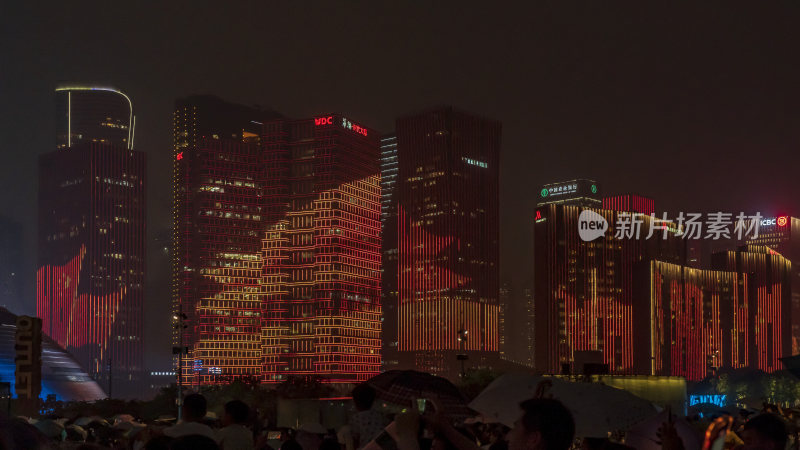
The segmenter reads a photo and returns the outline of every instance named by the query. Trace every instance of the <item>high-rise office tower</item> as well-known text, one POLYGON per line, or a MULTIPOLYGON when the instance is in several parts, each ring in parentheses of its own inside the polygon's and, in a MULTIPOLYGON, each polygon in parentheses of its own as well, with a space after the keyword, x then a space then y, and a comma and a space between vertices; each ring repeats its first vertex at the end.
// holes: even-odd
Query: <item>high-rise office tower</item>
POLYGON ((263 282, 264 288, 262 341, 263 381, 274 383, 293 377, 318 377, 324 382, 361 382, 378 373, 381 362, 381 266, 381 229, 380 145, 377 133, 339 114, 329 114, 310 119, 272 121, 264 124, 263 138, 265 167, 266 233, 263 242, 263 282))
POLYGON ((780 358, 793 355, 791 330, 797 311, 792 311, 790 291, 790 263, 786 258, 764 246, 748 245, 732 251, 719 252, 712 255, 712 269, 700 269, 658 261, 642 261, 634 271, 634 320, 637 336, 634 342, 636 373, 652 375, 681 376, 694 381, 702 380, 719 369, 751 368, 771 372, 783 369, 780 358))
MULTIPOLYGON (((144 153, 97 143, 83 143, 43 155, 39 159, 39 211, 37 291, 37 314, 43 321, 43 331, 73 355, 89 373, 106 380, 112 373, 115 381, 134 381, 142 369, 142 316, 145 270, 145 177, 146 165, 144 153)), ((126 389, 115 382, 119 389, 126 389)))
POLYGON ((39 160, 39 210, 37 292, 37 315, 43 320, 43 331, 73 355, 84 368, 115 393, 131 394, 142 369, 142 314, 144 294, 146 226, 145 217, 145 193, 146 159, 144 153, 132 150, 133 118, 131 103, 125 94, 113 88, 83 86, 57 87, 58 129, 58 150, 42 155, 39 160), (65 100, 68 113, 62 114, 65 100))
MULTIPOLYGON (((752 245, 763 245, 779 253, 791 262, 791 299, 792 309, 795 313, 800 312, 800 219, 784 215, 775 217, 764 217, 759 223, 759 233, 757 237, 750 236, 748 243, 752 245)), ((793 354, 800 354, 800 317, 793 315, 791 336, 793 354)))
POLYGON ((498 233, 498 188, 501 123, 449 108, 443 107, 399 118, 396 122, 399 170, 396 187, 398 224, 398 267, 396 274, 384 272, 384 276, 396 276, 398 289, 397 309, 389 320, 397 320, 397 344, 399 365, 455 377, 465 367, 487 364, 499 359, 498 314, 499 310, 498 233))
POLYGON ((747 276, 728 270, 697 269, 678 264, 655 261, 643 261, 634 272, 634 319, 636 335, 634 346, 636 373, 649 375, 680 376, 695 381, 701 380, 720 368, 740 368, 750 366, 748 359, 748 347, 747 293, 742 292, 742 287, 747 285, 747 276))
POLYGON ((797 321, 800 316, 800 308, 793 302, 791 261, 770 248, 762 245, 745 245, 733 251, 719 252, 712 255, 712 265, 714 269, 735 272, 746 277, 739 287, 738 297, 742 301, 736 304, 735 332, 731 338, 739 351, 733 357, 738 363, 767 372, 783 369, 779 359, 797 354, 797 336, 792 333, 797 327, 797 321))
POLYGON ((382 258, 381 263, 382 285, 381 291, 383 320, 382 325, 382 350, 383 366, 384 370, 390 370, 397 367, 399 363, 397 356, 397 298, 398 294, 397 275, 398 266, 397 213, 397 197, 395 192, 398 171, 397 138, 393 133, 381 137, 381 226, 382 258))
POLYGON ((590 208, 609 224, 604 235, 594 240, 584 241, 579 235, 579 217, 584 207, 553 203, 537 208, 535 214, 534 236, 535 244, 535 367, 543 372, 556 373, 570 371, 577 351, 600 351, 611 373, 634 374, 634 343, 638 335, 647 330, 633 319, 633 305, 634 269, 637 262, 657 259, 680 264, 684 260, 685 242, 675 236, 676 229, 670 226, 654 231, 654 235, 648 239, 651 222, 650 216, 638 215, 640 233, 617 237, 617 220, 620 215, 631 213, 590 208))
POLYGON ((216 97, 203 95, 177 99, 174 112, 173 265, 173 307, 176 320, 174 345, 189 349, 181 365, 184 383, 197 385, 224 382, 234 378, 261 377, 261 273, 262 267, 261 242, 265 228, 265 170, 259 141, 263 121, 281 116, 274 112, 227 102, 216 97))
POLYGON ((112 145, 121 148, 134 149, 135 118, 130 98, 120 90, 110 87, 75 84, 56 87, 56 114, 57 148, 62 149, 81 143, 96 143, 112 145))

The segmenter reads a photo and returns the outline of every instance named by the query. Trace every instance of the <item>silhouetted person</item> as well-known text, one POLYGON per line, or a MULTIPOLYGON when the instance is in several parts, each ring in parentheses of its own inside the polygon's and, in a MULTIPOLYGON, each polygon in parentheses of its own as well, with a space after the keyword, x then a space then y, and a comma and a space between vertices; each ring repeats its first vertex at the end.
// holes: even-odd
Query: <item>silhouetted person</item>
POLYGON ((350 427, 355 448, 360 449, 378 436, 388 424, 387 419, 379 412, 372 409, 376 396, 375 390, 369 385, 362 383, 353 389, 352 394, 353 400, 358 412, 350 420, 350 427))
POLYGON ((784 421, 779 417, 770 413, 763 413, 752 418, 745 423, 744 428, 740 436, 744 443, 740 448, 746 450, 756 449, 763 450, 784 450, 788 437, 787 427, 784 421))
POLYGON ((7 450, 33 450, 50 448, 48 439, 43 435, 32 425, 21 419, 9 418, 0 419, 0 449, 7 450))
POLYGON ((191 435, 199 435, 214 439, 215 435, 212 429, 207 425, 202 423, 207 413, 207 403, 205 397, 199 394, 190 394, 183 399, 182 412, 183 420, 177 424, 164 430, 165 435, 176 438, 191 435))
POLYGON ((509 450, 566 450, 570 448, 573 442, 575 433, 575 424, 571 412, 558 400, 545 398, 536 398, 522 402, 520 406, 524 412, 522 417, 517 422, 509 434, 509 450))
POLYGON ((246 425, 250 415, 250 408, 243 402, 239 400, 233 400, 225 403, 225 412, 222 420, 223 428, 217 432, 217 441, 220 447, 224 450, 250 450, 254 449, 253 433, 246 425))
POLYGON ((171 450, 220 450, 220 448, 212 438, 197 434, 192 434, 190 435, 185 435, 172 441, 169 448, 171 450))

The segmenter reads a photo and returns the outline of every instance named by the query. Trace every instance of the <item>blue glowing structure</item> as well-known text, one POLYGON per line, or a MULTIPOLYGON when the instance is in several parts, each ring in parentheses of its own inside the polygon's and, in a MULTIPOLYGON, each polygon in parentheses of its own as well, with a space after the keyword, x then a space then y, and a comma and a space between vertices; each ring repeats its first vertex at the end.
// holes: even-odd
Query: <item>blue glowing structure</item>
MULTIPOLYGON (((43 334, 42 341, 42 390, 40 396, 43 400, 49 395, 55 395, 57 400, 66 401, 91 401, 106 398, 106 394, 98 384, 90 377, 68 353, 43 334)), ((11 382, 12 393, 15 387, 15 348, 16 315, 0 307, 0 382, 11 382)))

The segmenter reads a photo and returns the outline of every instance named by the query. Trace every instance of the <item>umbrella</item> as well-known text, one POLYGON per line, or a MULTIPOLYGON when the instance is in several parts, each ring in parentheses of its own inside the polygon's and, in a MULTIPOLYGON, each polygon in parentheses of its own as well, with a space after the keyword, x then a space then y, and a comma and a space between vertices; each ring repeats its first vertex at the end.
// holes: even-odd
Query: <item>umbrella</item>
POLYGON ((387 402, 409 408, 416 399, 426 399, 436 395, 441 402, 444 413, 453 419, 464 418, 474 415, 467 405, 466 399, 456 386, 444 378, 422 372, 410 370, 391 370, 380 374, 366 381, 366 383, 375 389, 377 398, 387 402))
POLYGON ((85 427, 91 424, 97 423, 103 426, 108 426, 109 424, 107 421, 99 416, 92 416, 90 417, 82 417, 75 420, 73 424, 83 427, 85 427))
POLYGON ((88 433, 83 427, 76 425, 68 425, 66 428, 68 439, 74 440, 78 440, 83 441, 88 437, 88 433))
POLYGON ((542 381, 548 381, 552 386, 546 394, 559 400, 572 412, 576 425, 576 435, 580 437, 607 437, 608 432, 628 429, 641 421, 657 414, 655 407, 649 402, 623 390, 597 383, 573 382, 524 374, 508 374, 500 377, 491 383, 469 406, 485 416, 511 427, 522 414, 518 404, 523 401, 538 396, 542 381))
POLYGON ((53 420, 47 419, 37 421, 34 425, 42 434, 49 438, 60 438, 64 429, 62 425, 53 420))
MULTIPOLYGON (((668 411, 665 410, 657 415, 646 420, 635 426, 628 431, 626 435, 626 444, 640 450, 661 450, 662 446, 656 442, 658 442, 657 432, 662 425, 669 420, 668 411)), ((685 450, 700 450, 702 443, 701 438, 692 426, 683 418, 675 418, 673 414, 673 423, 676 431, 683 443, 685 450)))

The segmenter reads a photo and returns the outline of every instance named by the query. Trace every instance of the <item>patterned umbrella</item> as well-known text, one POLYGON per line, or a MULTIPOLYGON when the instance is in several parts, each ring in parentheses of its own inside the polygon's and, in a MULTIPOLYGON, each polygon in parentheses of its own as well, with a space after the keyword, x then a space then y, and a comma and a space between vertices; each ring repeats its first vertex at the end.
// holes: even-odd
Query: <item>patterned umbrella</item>
POLYGON ((463 419, 476 414, 468 408, 466 399, 456 386, 446 379, 426 373, 410 370, 391 370, 378 375, 365 382, 376 390, 377 398, 385 402, 392 403, 404 407, 409 407, 416 405, 415 400, 422 399, 428 399, 435 396, 439 398, 446 415, 453 419, 463 419))

